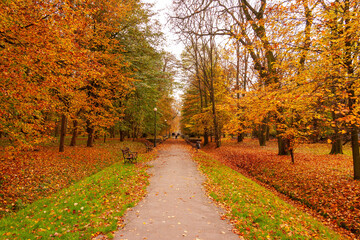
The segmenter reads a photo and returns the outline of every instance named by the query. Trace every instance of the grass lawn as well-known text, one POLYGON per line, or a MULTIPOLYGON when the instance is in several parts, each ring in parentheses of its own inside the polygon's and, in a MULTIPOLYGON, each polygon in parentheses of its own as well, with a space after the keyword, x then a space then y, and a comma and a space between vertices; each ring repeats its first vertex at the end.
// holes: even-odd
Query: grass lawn
POLYGON ((148 178, 145 167, 131 164, 116 163, 95 174, 76 183, 68 188, 62 190, 46 198, 34 202, 16 213, 13 213, 0 220, 0 239, 49 239, 57 237, 61 237, 61 239, 88 239, 101 233, 106 234, 111 238, 111 232, 116 230, 120 222, 122 216, 127 208, 132 207, 144 196, 146 187, 148 183, 148 178))
POLYGON ((145 164, 141 164, 150 160, 155 156, 156 152, 145 153, 146 149, 144 143, 129 141, 121 142, 117 139, 108 139, 106 143, 98 142, 92 149, 84 146, 85 140, 80 138, 78 147, 66 147, 63 153, 58 153, 57 143, 38 147, 37 151, 28 151, 10 152, 0 148, 0 239, 50 239, 59 237, 63 239, 88 239, 101 233, 111 236, 111 232, 116 230, 126 209, 135 205, 145 195, 145 188, 149 182, 145 164), (124 164, 121 149, 128 146, 131 150, 139 153, 138 164, 124 164))
POLYGON ((347 154, 329 155, 331 144, 302 144, 298 146, 295 152, 295 164, 291 163, 290 156, 279 156, 277 153, 277 141, 269 141, 266 146, 260 147, 257 140, 253 139, 246 139, 241 144, 234 141, 224 141, 220 149, 210 145, 202 149, 226 165, 274 188, 279 192, 296 201, 314 210, 325 218, 327 221, 344 229, 344 232, 354 238, 360 238, 360 181, 353 180, 353 164, 351 156, 347 155, 350 150, 350 146, 346 146, 344 150, 347 154))
MULTIPOLYGON (((115 163, 123 162, 121 148, 128 147, 133 151, 141 153, 145 152, 145 145, 142 143, 129 141, 121 142, 117 139, 109 140, 105 143, 99 142, 92 148, 85 147, 80 138, 79 145, 75 147, 66 147, 65 152, 59 153, 57 145, 39 146, 36 151, 8 151, 0 147, 0 218, 10 213, 21 209, 28 204, 54 193, 73 184, 86 177, 90 176, 115 163)), ((142 157, 151 155, 147 154, 142 157)))
POLYGON ((236 171, 214 159, 210 155, 201 151, 198 153, 194 154, 194 159, 199 165, 200 170, 208 177, 205 185, 208 193, 214 200, 220 204, 227 210, 227 214, 240 234, 246 239, 342 239, 344 238, 307 214, 300 211, 285 202, 268 190, 245 177, 236 171))

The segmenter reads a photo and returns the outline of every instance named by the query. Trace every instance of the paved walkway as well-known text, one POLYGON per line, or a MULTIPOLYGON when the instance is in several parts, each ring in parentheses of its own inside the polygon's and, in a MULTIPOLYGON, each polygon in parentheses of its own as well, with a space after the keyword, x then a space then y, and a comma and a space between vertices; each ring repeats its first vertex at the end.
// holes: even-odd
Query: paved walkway
POLYGON ((231 231, 232 226, 225 221, 220 219, 221 210, 212 203, 210 199, 206 196, 202 187, 204 177, 199 174, 195 164, 192 160, 189 152, 181 140, 167 140, 164 144, 163 148, 159 152, 159 157, 150 164, 154 166, 148 171, 152 175, 148 189, 148 195, 135 207, 126 213, 125 220, 125 227, 115 234, 115 240, 141 240, 145 239, 152 240, 171 240, 175 239, 208 240, 225 240, 240 239, 231 231))

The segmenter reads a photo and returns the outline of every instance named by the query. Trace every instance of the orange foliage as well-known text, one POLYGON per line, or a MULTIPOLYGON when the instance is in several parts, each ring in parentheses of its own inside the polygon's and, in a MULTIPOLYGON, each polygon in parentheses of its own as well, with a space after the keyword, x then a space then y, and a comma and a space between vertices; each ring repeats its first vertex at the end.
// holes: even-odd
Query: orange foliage
POLYGON ((235 169, 240 171, 244 171, 252 176, 256 179, 273 187, 280 192, 295 200, 297 200, 309 207, 317 211, 328 220, 360 236, 360 182, 352 180, 352 162, 350 157, 337 155, 317 155, 310 153, 296 153, 296 159, 295 164, 290 164, 290 157, 277 155, 276 148, 272 149, 268 147, 264 148, 260 147, 253 140, 248 140, 242 144, 226 143, 220 149, 204 148, 205 151, 215 156, 220 160, 235 169))
POLYGON ((122 56, 122 48, 116 38, 132 9, 133 1, 109 1, 99 0, 90 2, 84 1, 31 1, 19 0, 17 1, 0 1, 1 10, 0 21, 2 28, 0 32, 0 80, 0 101, 4 103, 0 107, 0 124, 1 132, 6 133, 14 145, 36 144, 48 139, 53 125, 53 118, 58 114, 63 114, 74 117, 81 110, 85 110, 88 115, 87 119, 95 126, 108 126, 112 124, 115 113, 114 101, 132 90, 132 80, 124 69, 127 64, 122 56))
MULTIPOLYGON (((106 167, 111 165, 116 162, 122 161, 122 158, 120 149, 123 143, 111 144, 92 148, 78 147, 67 148, 66 153, 59 153, 57 147, 40 147, 38 151, 31 151, 15 152, 11 153, 3 151, 0 152, 0 217, 7 212, 15 211, 27 204, 56 192, 83 178, 91 175, 106 167)), ((144 151, 144 149, 139 149, 139 145, 134 144, 128 147, 135 151, 144 151)))

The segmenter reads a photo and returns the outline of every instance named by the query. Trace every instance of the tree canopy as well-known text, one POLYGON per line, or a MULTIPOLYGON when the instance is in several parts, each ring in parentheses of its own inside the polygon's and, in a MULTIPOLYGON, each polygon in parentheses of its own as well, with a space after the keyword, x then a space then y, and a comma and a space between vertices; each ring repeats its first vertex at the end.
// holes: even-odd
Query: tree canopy
POLYGON ((253 1, 241 0, 237 1, 225 0, 208 1, 178 0, 173 3, 172 21, 176 30, 187 49, 187 53, 183 57, 184 70, 188 72, 187 77, 189 84, 184 96, 183 129, 189 133, 201 135, 206 139, 208 132, 214 135, 219 148, 222 133, 237 135, 240 142, 245 133, 258 137, 260 145, 265 145, 267 140, 271 137, 277 138, 280 156, 290 154, 294 163, 293 151, 298 142, 326 139, 333 144, 332 154, 341 153, 342 142, 350 140, 352 145, 354 166, 354 179, 360 179, 360 161, 358 137, 359 117, 359 28, 359 2, 351 0, 318 1, 306 0, 282 1, 253 1), (210 112, 205 100, 213 106, 210 112))
MULTIPOLYGON (((173 71, 168 66, 168 55, 160 47, 163 40, 160 25, 152 20, 151 6, 138 1, 108 1, 98 0, 90 2, 86 1, 1 1, 0 34, 0 69, 0 99, 2 103, 0 107, 0 132, 11 141, 11 147, 28 148, 45 141, 49 141, 60 126, 64 135, 66 130, 71 130, 73 134, 72 146, 76 144, 76 137, 78 133, 88 132, 88 146, 92 146, 94 137, 110 132, 114 135, 117 129, 135 137, 150 132, 149 120, 152 116, 154 106, 161 106, 160 111, 163 122, 166 118, 166 113, 171 112, 173 71), (70 119, 74 125, 67 124, 70 119)), ((159 124, 160 129, 165 124, 159 124)))

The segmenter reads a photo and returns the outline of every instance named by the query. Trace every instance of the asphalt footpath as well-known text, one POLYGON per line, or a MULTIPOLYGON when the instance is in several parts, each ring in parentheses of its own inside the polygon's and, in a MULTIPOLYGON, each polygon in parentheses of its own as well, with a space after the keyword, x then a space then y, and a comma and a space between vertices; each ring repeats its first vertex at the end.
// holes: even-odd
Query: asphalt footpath
POLYGON ((232 232, 232 226, 226 220, 221 220, 222 210, 213 203, 206 195, 202 185, 205 179, 198 170, 196 164, 192 161, 190 151, 183 140, 170 139, 164 142, 163 145, 159 151, 158 158, 150 163, 152 167, 148 170, 151 175, 150 184, 147 189, 148 194, 138 205, 128 211, 125 216, 124 228, 115 233, 115 240, 171 240, 175 239, 194 240, 234 240, 240 238, 232 232))

